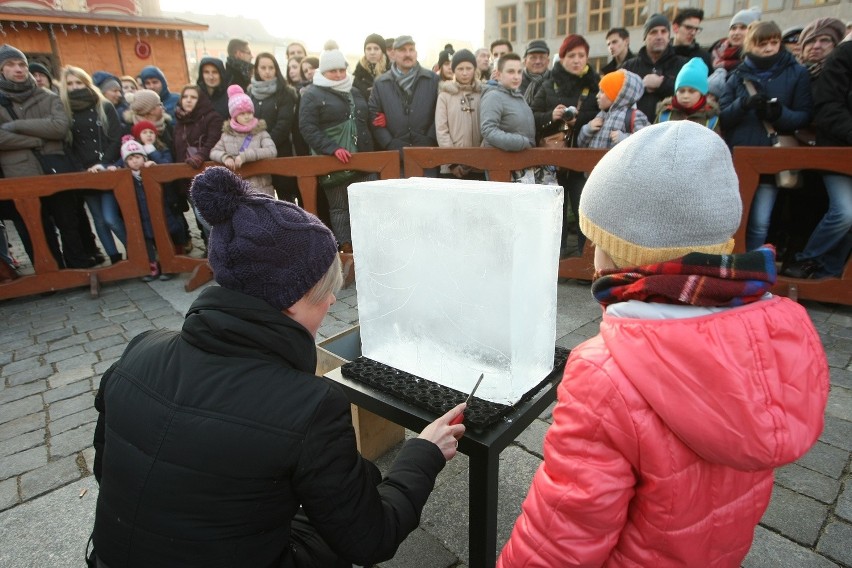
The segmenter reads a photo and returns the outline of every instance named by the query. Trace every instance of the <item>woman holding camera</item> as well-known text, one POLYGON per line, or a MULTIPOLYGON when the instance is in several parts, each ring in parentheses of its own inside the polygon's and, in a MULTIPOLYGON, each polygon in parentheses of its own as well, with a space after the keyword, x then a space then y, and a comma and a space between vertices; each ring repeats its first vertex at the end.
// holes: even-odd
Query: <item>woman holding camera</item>
MULTIPOLYGON (((533 100, 531 107, 535 118, 538 140, 563 131, 565 135, 565 147, 573 147, 581 127, 594 118, 599 111, 596 99, 600 77, 588 64, 589 44, 581 35, 568 34, 559 49, 559 60, 554 65, 549 77, 543 81, 533 100)), ((560 169, 557 178, 569 197, 573 218, 571 222, 578 235, 578 250, 581 255, 586 240, 577 226, 579 201, 585 180, 584 173, 560 169)), ((566 239, 569 226, 567 213, 563 218, 561 247, 563 256, 567 254, 566 239)))

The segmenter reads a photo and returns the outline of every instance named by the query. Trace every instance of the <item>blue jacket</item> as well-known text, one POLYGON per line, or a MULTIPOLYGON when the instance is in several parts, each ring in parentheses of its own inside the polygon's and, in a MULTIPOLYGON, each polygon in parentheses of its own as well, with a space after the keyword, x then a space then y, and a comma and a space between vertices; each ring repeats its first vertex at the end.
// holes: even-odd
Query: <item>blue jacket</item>
POLYGON ((744 82, 747 78, 752 81, 758 93, 764 93, 770 98, 777 98, 782 105, 782 114, 772 124, 779 133, 791 133, 810 124, 813 111, 813 106, 809 74, 805 68, 799 64, 789 52, 782 51, 781 55, 766 77, 759 77, 756 69, 751 66, 747 55, 745 61, 730 73, 726 82, 725 90, 720 100, 720 120, 726 141, 730 147, 739 146, 771 146, 766 129, 754 110, 744 108, 743 104, 750 97, 744 82))
POLYGON ((418 73, 410 99, 399 86, 391 70, 381 75, 375 80, 369 102, 370 123, 377 148, 383 150, 393 150, 409 146, 430 147, 438 146, 434 119, 437 101, 439 80, 436 74, 419 66, 414 72, 418 73), (385 113, 387 127, 374 127, 372 121, 378 113, 385 113))
POLYGON ((159 94, 165 110, 170 116, 174 116, 175 108, 178 103, 180 98, 179 94, 169 92, 167 80, 161 70, 155 66, 145 66, 140 72, 139 76, 142 80, 144 87, 144 81, 149 78, 157 78, 162 84, 162 88, 159 94))

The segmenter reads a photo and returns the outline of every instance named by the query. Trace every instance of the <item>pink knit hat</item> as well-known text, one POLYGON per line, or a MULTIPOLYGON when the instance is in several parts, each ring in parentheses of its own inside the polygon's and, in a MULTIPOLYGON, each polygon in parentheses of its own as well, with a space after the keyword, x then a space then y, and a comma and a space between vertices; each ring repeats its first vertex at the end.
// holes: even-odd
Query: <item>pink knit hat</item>
POLYGON ((129 135, 125 135, 122 139, 122 143, 120 151, 122 160, 125 161, 130 156, 137 154, 147 158, 147 154, 141 144, 129 135))
POLYGON ((254 105, 249 96, 245 94, 242 88, 238 85, 232 85, 227 88, 228 100, 228 107, 231 118, 234 118, 241 113, 248 112, 255 113, 254 105))

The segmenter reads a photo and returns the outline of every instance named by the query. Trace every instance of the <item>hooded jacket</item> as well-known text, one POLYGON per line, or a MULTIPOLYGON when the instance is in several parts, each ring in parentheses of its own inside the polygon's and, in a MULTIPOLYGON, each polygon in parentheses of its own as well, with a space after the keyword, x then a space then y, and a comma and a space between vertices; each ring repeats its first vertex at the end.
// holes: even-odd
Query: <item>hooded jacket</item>
POLYGON ((406 442, 383 482, 377 468, 357 452, 349 401, 337 385, 314 375, 316 360, 315 342, 306 329, 262 300, 224 288, 211 286, 196 298, 179 333, 159 330, 135 338, 121 358, 102 379, 95 406, 101 412, 95 434, 95 473, 100 485, 94 531, 96 554, 107 566, 118 567, 290 568, 294 565, 289 553, 290 522, 301 505, 325 541, 342 557, 364 566, 391 558, 402 541, 418 525, 421 511, 446 460, 435 445, 419 438, 406 442))
POLYGON ((441 83, 436 107, 436 130, 438 145, 442 147, 479 147, 481 143, 480 120, 480 112, 482 89, 482 84, 474 80, 471 85, 461 85, 455 81, 445 81, 441 83))
POLYGON ((205 57, 199 62, 198 71, 198 77, 196 83, 199 87, 203 96, 208 98, 214 108, 222 117, 227 119, 230 115, 228 108, 228 101, 227 88, 231 85, 230 76, 226 71, 223 62, 217 58, 211 57, 205 57), (216 67, 220 75, 221 80, 219 85, 213 89, 212 93, 208 92, 208 88, 204 82, 202 70, 205 65, 212 65, 216 67))
POLYGON ((611 305, 604 315, 599 334, 573 350, 566 367, 551 425, 544 440, 544 460, 537 473, 497 567, 550 566, 666 567, 671 566, 738 567, 750 548, 754 530, 768 504, 773 484, 773 469, 800 458, 821 434, 828 391, 828 366, 820 340, 803 307, 786 298, 771 297, 742 307, 710 310, 702 308, 629 302, 611 305))
POLYGON ((159 95, 166 111, 170 116, 174 116, 175 108, 179 101, 179 94, 169 92, 167 80, 161 70, 155 66, 145 66, 140 72, 139 76, 144 86, 145 79, 156 78, 161 82, 162 86, 159 95))

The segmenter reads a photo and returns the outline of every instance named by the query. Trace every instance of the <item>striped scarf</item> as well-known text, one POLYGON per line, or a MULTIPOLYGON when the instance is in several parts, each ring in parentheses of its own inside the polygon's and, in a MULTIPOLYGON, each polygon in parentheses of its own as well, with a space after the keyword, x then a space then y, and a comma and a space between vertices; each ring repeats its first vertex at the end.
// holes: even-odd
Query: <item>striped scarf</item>
POLYGON ((420 64, 416 63, 409 71, 410 72, 404 74, 397 66, 395 62, 391 68, 394 78, 402 90, 410 96, 412 95, 413 88, 415 80, 419 74, 420 64))
POLYGON ((669 304, 722 307, 740 306, 759 300, 776 281, 775 250, 772 245, 766 245, 745 254, 723 255, 691 253, 680 258, 656 264, 603 271, 595 275, 592 290, 593 297, 605 307, 615 303, 632 300, 669 304))

